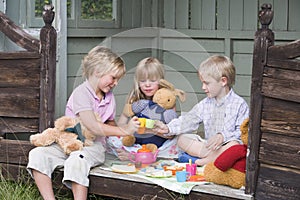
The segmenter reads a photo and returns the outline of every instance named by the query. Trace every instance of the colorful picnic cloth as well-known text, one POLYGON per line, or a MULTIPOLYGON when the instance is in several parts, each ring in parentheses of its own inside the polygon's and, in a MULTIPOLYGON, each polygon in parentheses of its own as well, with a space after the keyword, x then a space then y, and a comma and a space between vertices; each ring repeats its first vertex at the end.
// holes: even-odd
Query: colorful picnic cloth
MULTIPOLYGON (((160 186, 172 191, 177 192, 183 194, 189 194, 193 187, 197 185, 202 185, 209 184, 211 183, 203 181, 191 182, 190 181, 184 182, 177 182, 176 177, 177 176, 163 177, 155 177, 147 176, 146 170, 149 170, 146 168, 156 168, 156 170, 160 166, 164 164, 180 166, 185 166, 186 163, 179 163, 173 160, 161 160, 144 168, 142 168, 136 173, 129 173, 128 176, 132 176, 141 178, 149 181, 160 186)), ((110 162, 112 163, 107 163, 104 165, 100 166, 101 169, 106 170, 112 171, 111 166, 115 164, 124 164, 124 162, 120 162, 114 163, 116 162, 110 162)), ((203 167, 198 167, 197 171, 201 173, 201 170, 203 173, 203 167)))
POLYGON ((176 181, 176 177, 174 176, 167 178, 154 178, 145 176, 138 173, 136 174, 131 174, 132 176, 136 176, 142 178, 143 178, 169 190, 183 194, 189 194, 193 187, 197 185, 201 185, 208 184, 210 183, 202 181, 200 182, 178 182, 176 181))

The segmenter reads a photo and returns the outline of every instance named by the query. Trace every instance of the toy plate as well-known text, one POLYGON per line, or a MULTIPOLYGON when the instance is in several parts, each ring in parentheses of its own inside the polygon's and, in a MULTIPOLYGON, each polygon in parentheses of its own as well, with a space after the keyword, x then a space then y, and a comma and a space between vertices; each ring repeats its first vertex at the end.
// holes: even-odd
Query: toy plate
POLYGON ((160 170, 156 172, 146 173, 145 174, 146 176, 154 178, 165 178, 172 177, 172 172, 170 171, 166 171, 160 170))
POLYGON ((134 165, 121 165, 115 164, 111 166, 111 168, 113 172, 122 173, 137 173, 137 170, 134 165))
POLYGON ((177 171, 181 171, 185 168, 182 166, 165 166, 162 168, 166 171, 171 171, 173 176, 174 175, 175 175, 177 171))

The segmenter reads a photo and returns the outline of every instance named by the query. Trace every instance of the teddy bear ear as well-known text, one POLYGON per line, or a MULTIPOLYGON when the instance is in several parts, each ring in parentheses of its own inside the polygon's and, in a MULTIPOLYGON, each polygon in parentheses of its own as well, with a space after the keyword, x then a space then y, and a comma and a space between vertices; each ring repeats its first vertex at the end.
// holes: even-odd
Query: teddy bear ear
POLYGON ((249 126, 248 128, 249 124, 249 118, 246 118, 242 123, 240 126, 241 135, 241 139, 244 144, 248 144, 248 140, 249 128, 248 130, 249 126))
POLYGON ((160 79, 159 84, 160 88, 166 88, 171 90, 174 91, 175 89, 173 84, 164 79, 160 79))
POLYGON ((186 95, 184 91, 179 89, 175 89, 175 95, 179 97, 180 101, 183 102, 186 100, 186 95))

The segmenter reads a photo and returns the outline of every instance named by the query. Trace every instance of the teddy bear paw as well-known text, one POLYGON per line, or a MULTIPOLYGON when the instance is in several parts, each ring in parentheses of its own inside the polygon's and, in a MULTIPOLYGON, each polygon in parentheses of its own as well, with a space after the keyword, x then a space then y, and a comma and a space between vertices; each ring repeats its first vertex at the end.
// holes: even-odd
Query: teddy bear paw
POLYGON ((86 139, 84 142, 84 146, 90 146, 94 144, 95 143, 91 140, 86 139))
POLYGON ((78 140, 79 141, 75 141, 73 142, 68 144, 63 148, 65 153, 68 154, 69 154, 74 151, 81 150, 82 150, 83 146, 83 143, 78 140))
POLYGON ((37 134, 33 135, 31 135, 30 138, 30 143, 36 146, 43 146, 43 145, 39 139, 41 137, 37 134))
POLYGON ((49 137, 48 139, 48 137, 44 137, 44 135, 40 133, 33 135, 30 136, 30 143, 36 146, 47 146, 53 143, 54 143, 54 139, 49 137))

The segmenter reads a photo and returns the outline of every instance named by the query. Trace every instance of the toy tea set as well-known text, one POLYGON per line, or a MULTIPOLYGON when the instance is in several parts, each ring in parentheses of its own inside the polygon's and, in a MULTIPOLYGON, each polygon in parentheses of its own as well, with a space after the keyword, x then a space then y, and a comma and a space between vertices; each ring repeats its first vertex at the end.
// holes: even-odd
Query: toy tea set
MULTIPOLYGON (((136 152, 130 152, 129 159, 132 163, 128 165, 136 169, 131 172, 137 172, 138 170, 146 176, 156 178, 166 178, 174 176, 176 177, 177 182, 196 181, 204 181, 203 175, 197 175, 197 165, 191 163, 191 159, 188 163, 178 163, 174 161, 157 161, 157 156, 159 151, 156 145, 152 144, 146 144, 148 145, 143 144, 141 148, 136 152)), ((146 129, 150 129, 154 127, 155 120, 148 119, 144 118, 139 118, 140 126, 138 132, 140 134, 144 134, 146 131, 146 129)))
POLYGON ((154 178, 168 178, 174 176, 176 177, 177 182, 196 181, 204 181, 203 175, 197 173, 197 165, 190 162, 188 163, 178 163, 174 161, 169 160, 163 161, 157 161, 157 156, 159 151, 157 149, 153 151, 147 148, 147 145, 142 145, 142 148, 135 152, 131 152, 129 158, 132 163, 128 164, 128 165, 135 169, 131 172, 140 172, 146 176, 154 178))
POLYGON ((183 182, 190 181, 194 182, 199 181, 205 181, 203 174, 200 173, 200 171, 197 171, 197 166, 196 164, 188 163, 178 163, 175 161, 167 160, 163 161, 161 160, 144 167, 143 167, 139 169, 141 173, 142 173, 146 176, 154 178, 168 178, 175 177, 177 182, 183 182))
MULTIPOLYGON (((146 144, 148 145, 143 144, 141 149, 140 149, 136 152, 130 152, 129 159, 131 161, 137 165, 137 167, 138 167, 143 164, 151 164, 155 162, 156 162, 157 157, 159 150, 158 150, 156 145, 154 144, 146 144)), ((138 118, 139 122, 140 122, 140 126, 138 130, 139 135, 140 134, 144 134, 146 130, 146 128, 151 129, 154 127, 155 120, 148 119, 144 118, 138 118)))
POLYGON ((155 162, 156 162, 157 157, 158 153, 158 150, 157 150, 154 152, 149 149, 148 149, 146 145, 142 145, 142 148, 140 149, 136 152, 130 152, 130 156, 129 157, 130 161, 131 161, 137 165, 137 167, 142 164, 151 164, 155 162), (133 158, 134 156, 134 160, 133 158))
POLYGON ((140 122, 140 126, 137 132, 140 134, 146 133, 145 132, 146 128, 151 129, 154 127, 155 120, 144 118, 138 118, 139 122, 140 122))

